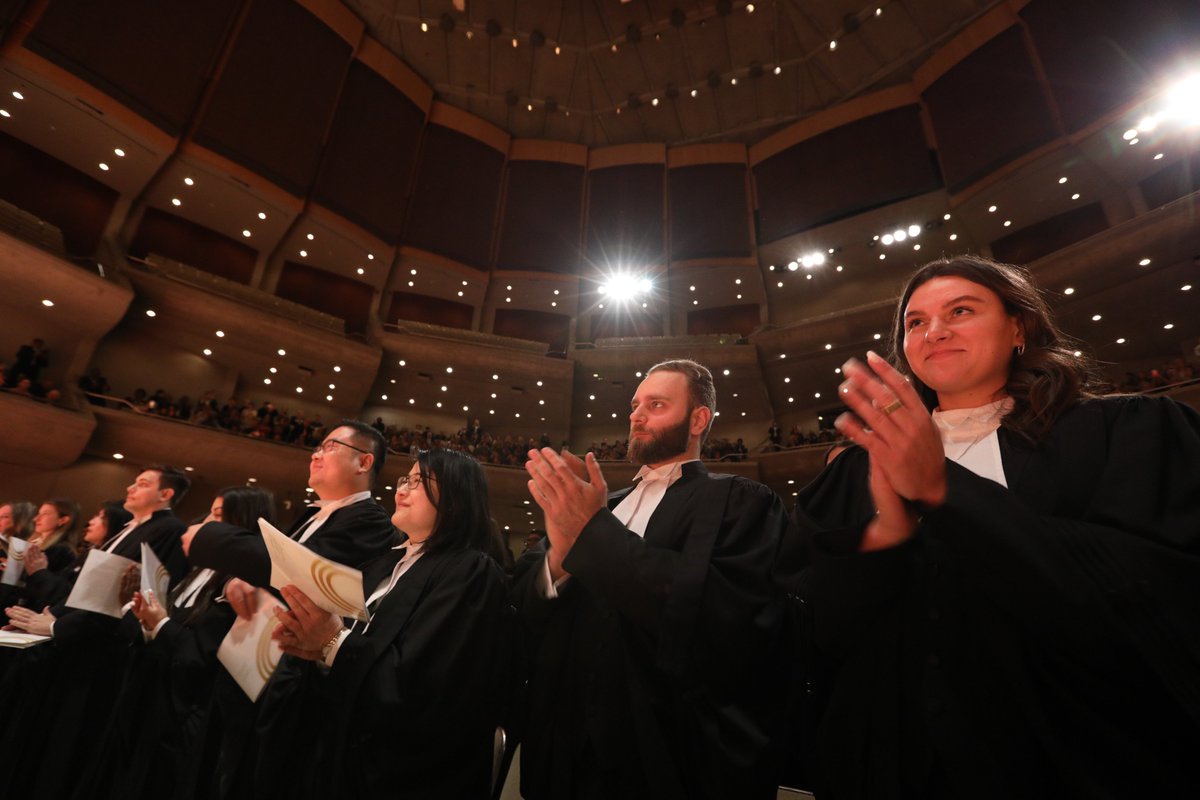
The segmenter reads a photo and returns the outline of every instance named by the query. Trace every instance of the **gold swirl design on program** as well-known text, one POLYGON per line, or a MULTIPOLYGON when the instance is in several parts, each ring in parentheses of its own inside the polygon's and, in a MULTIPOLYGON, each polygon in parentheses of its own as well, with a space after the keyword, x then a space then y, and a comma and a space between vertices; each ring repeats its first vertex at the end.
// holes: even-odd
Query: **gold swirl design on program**
POLYGON ((256 668, 261 678, 265 681, 269 680, 278 664, 278 656, 272 649, 272 634, 279 623, 277 618, 265 627, 260 635, 256 650, 256 668))
POLYGON ((10 557, 15 561, 21 562, 25 560, 25 551, 23 550, 18 551, 14 549, 10 552, 10 557))
POLYGON ((166 568, 160 563, 155 570, 155 578, 154 585, 155 587, 167 584, 169 584, 169 574, 166 568))
POLYGON ((361 610, 355 607, 345 600, 334 584, 339 580, 346 581, 350 580, 349 576, 339 572, 330 565, 313 560, 311 570, 311 575, 318 590, 336 609, 343 612, 341 616, 357 617, 361 610))

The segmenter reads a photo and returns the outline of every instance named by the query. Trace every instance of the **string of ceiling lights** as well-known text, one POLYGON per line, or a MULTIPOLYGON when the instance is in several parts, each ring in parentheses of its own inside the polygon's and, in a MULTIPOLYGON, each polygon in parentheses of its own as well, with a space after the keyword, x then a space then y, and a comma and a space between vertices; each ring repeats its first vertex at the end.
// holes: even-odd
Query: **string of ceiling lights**
MULTIPOLYGON (((668 85, 659 91, 631 92, 624 101, 600 108, 567 107, 553 97, 537 98, 523 95, 511 89, 505 92, 505 102, 511 109, 523 105, 527 111, 543 110, 549 113, 595 115, 609 113, 620 115, 623 110, 638 110, 644 105, 656 107, 665 100, 676 100, 685 96, 695 99, 706 89, 714 91, 724 86, 737 87, 740 80, 761 78, 769 73, 778 77, 790 68, 800 66, 825 53, 837 50, 841 41, 860 30, 863 24, 883 16, 885 8, 893 0, 875 0, 856 12, 844 15, 841 24, 828 41, 790 59, 781 59, 778 50, 778 37, 774 37, 775 51, 772 62, 752 61, 743 67, 721 71, 710 69, 702 79, 687 86, 668 85)), ((617 37, 581 47, 550 39, 538 28, 524 34, 514 28, 507 30, 494 18, 481 25, 467 20, 463 26, 466 40, 473 40, 480 33, 490 41, 507 38, 512 47, 550 48, 555 56, 561 56, 565 50, 591 54, 607 51, 617 55, 626 46, 636 46, 646 41, 662 42, 664 32, 680 31, 689 24, 704 28, 710 20, 728 17, 735 13, 754 14, 759 8, 754 2, 735 3, 730 0, 720 0, 711 7, 685 12, 677 7, 672 10, 667 20, 652 22, 642 26, 632 23, 617 37)), ((438 29, 448 37, 458 30, 460 23, 450 12, 443 12, 437 19, 397 18, 396 22, 416 24, 423 34, 438 29)), ((492 93, 477 88, 443 84, 437 84, 437 91, 472 98, 489 99, 492 93)), ((774 14, 778 17, 778 3, 772 3, 774 14)))

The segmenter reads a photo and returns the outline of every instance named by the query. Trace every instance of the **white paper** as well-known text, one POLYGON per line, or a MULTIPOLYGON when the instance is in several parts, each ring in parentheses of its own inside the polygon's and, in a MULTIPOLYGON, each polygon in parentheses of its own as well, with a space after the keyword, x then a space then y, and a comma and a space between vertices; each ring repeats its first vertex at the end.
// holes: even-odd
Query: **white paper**
POLYGON ((16 585, 24 570, 24 564, 25 552, 28 546, 28 541, 13 536, 8 539, 8 555, 3 576, 0 583, 11 585, 16 585))
POLYGON ((140 590, 144 598, 148 591, 153 591, 159 605, 165 608, 170 586, 170 574, 154 553, 149 544, 142 542, 141 547, 142 560, 141 567, 140 590))
POLYGON ((256 589, 256 613, 249 619, 237 618, 219 647, 217 655, 219 661, 252 701, 257 699, 276 668, 282 655, 282 649, 270 636, 279 624, 273 609, 285 607, 266 591, 256 589))
POLYGON ((22 649, 46 642, 51 641, 51 637, 17 631, 0 631, 0 647, 5 647, 22 649))
POLYGON ((271 586, 279 590, 290 584, 295 586, 317 606, 337 616, 369 621, 362 584, 362 573, 358 570, 319 556, 300 543, 289 538, 264 519, 259 518, 259 525, 272 562, 271 586))
POLYGON ((90 611, 118 618, 123 615, 119 592, 122 578, 130 566, 137 565, 132 560, 97 549, 92 549, 88 554, 83 567, 65 604, 73 608, 90 611))

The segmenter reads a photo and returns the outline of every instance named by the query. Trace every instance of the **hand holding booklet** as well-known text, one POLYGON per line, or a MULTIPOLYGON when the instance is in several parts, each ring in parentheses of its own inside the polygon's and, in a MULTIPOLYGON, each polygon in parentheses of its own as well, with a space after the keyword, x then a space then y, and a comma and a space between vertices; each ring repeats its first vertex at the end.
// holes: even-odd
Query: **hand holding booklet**
POLYGON ((100 550, 92 549, 88 554, 83 567, 66 601, 66 606, 118 618, 123 617, 122 604, 119 598, 121 581, 128 568, 136 563, 129 559, 100 550))
POLYGON ((362 573, 358 570, 322 557, 301 544, 289 538, 264 519, 259 519, 259 526, 272 563, 271 586, 278 589, 291 584, 310 598, 315 605, 337 616, 353 618, 365 621, 369 620, 362 584, 362 573))
POLYGON ((237 618, 218 648, 217 658, 252 701, 256 700, 278 665, 282 652, 277 642, 272 639, 272 633, 278 624, 275 612, 276 608, 286 608, 265 590, 257 589, 256 611, 250 619, 237 618))

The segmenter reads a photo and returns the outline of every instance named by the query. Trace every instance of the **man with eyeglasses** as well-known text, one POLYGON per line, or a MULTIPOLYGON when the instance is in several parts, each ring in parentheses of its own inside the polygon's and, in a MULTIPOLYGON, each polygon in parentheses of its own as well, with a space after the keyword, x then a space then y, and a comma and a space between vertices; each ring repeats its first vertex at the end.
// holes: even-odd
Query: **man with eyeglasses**
MULTIPOLYGON (((386 457, 386 443, 375 429, 360 421, 344 420, 314 449, 309 466, 309 485, 319 498, 291 527, 289 535, 323 557, 360 569, 367 563, 400 542, 388 515, 374 500, 371 492, 386 457)), ((259 531, 248 531, 222 522, 208 522, 190 529, 186 536, 192 536, 189 559, 193 564, 210 568, 234 577, 225 586, 225 597, 240 616, 247 618, 255 613, 254 588, 269 586, 272 565, 259 531)))

